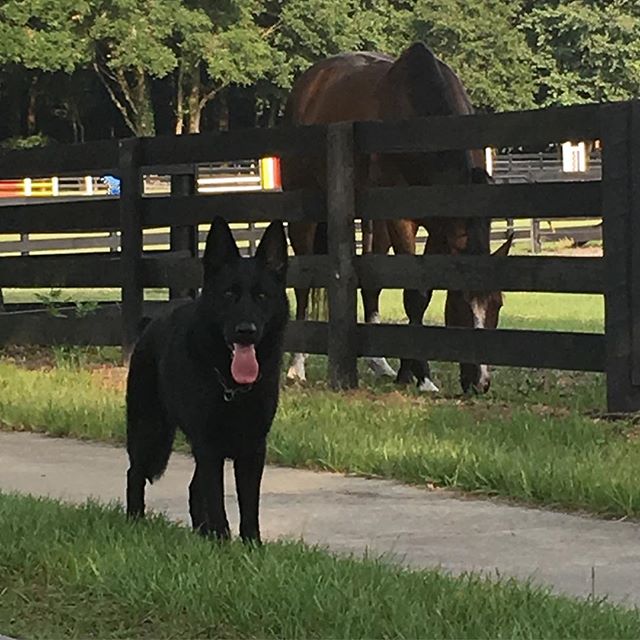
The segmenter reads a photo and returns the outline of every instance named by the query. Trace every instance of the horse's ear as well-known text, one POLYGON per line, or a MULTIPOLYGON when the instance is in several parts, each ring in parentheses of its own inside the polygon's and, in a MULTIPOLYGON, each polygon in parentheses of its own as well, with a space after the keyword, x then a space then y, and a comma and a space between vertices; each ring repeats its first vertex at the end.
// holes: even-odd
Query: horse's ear
POLYGON ((443 115, 449 115, 454 112, 450 95, 451 91, 443 72, 442 65, 431 50, 423 42, 416 42, 408 47, 393 64, 387 73, 391 83, 390 89, 400 92, 404 90, 409 97, 416 116, 443 115))
POLYGON ((256 251, 255 257, 280 278, 283 280, 286 274, 288 259, 287 243, 283 225, 281 221, 273 221, 266 230, 262 238, 256 251))
POLYGON ((239 257, 239 252, 230 229, 226 221, 221 217, 217 216, 212 223, 207 237, 203 261, 205 276, 205 280, 212 275, 222 266, 229 261, 239 257))
POLYGON ((497 249, 493 252, 492 256, 503 256, 503 257, 507 256, 512 245, 514 237, 514 231, 510 231, 505 242, 497 249))

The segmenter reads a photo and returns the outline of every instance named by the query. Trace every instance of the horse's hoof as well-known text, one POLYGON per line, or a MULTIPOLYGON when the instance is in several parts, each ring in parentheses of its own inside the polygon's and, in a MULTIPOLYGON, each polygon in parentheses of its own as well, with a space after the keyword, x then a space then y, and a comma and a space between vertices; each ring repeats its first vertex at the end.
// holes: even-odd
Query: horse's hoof
POLYGON ((385 358, 368 358, 367 363, 369 367, 372 371, 376 377, 386 377, 395 378, 397 374, 395 370, 390 366, 385 358))
POLYGON ((303 371, 302 375, 296 368, 290 367, 287 372, 286 377, 288 382, 293 383, 302 383, 306 382, 306 375, 303 371))
POLYGON ((426 378, 418 384, 418 391, 432 393, 436 393, 440 391, 438 387, 428 378, 426 378))

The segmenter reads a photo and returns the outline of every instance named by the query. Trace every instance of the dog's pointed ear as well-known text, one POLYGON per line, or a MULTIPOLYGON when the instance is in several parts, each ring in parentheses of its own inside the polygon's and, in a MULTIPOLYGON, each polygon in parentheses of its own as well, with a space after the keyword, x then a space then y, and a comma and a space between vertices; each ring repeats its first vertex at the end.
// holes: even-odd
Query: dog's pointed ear
POLYGON ((507 256, 512 245, 514 239, 515 233, 512 231, 510 231, 507 236, 507 238, 503 244, 497 249, 493 252, 492 256, 507 256))
POLYGON ((216 271, 227 262, 239 257, 239 252, 230 229, 227 223, 223 218, 218 216, 212 222, 207 238, 203 260, 203 264, 205 272, 205 278, 216 271))
POLYGON ((282 221, 274 221, 269 225, 262 238, 256 252, 255 257, 264 263, 267 268, 277 274, 279 278, 284 279, 286 275, 288 257, 287 242, 282 221))

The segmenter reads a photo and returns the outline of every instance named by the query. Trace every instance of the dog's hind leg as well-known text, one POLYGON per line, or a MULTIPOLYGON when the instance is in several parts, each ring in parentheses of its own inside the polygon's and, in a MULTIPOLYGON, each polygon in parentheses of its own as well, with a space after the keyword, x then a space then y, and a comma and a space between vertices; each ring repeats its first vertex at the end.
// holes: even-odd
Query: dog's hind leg
POLYGON ((197 473, 196 474, 195 470, 189 487, 189 506, 193 529, 201 533, 205 533, 208 527, 207 523, 204 499, 200 486, 197 473))
POLYGON ((266 445, 264 441, 257 450, 249 455, 238 457, 234 460, 234 469, 240 516, 240 536, 244 542, 261 543, 259 524, 259 506, 260 488, 265 463, 266 445))
POLYGON ((190 492, 190 496, 194 501, 195 511, 191 511, 193 528, 202 533, 220 539, 230 539, 230 531, 224 504, 224 458, 209 451, 203 451, 198 448, 194 448, 194 454, 196 461, 196 467, 192 482, 194 489, 190 492), (204 514, 199 513, 198 503, 203 505, 204 514))
POLYGON ((144 516, 145 506, 144 499, 146 479, 142 468, 138 465, 132 464, 129 468, 127 474, 127 487, 126 491, 127 509, 127 516, 131 518, 139 518, 144 516))

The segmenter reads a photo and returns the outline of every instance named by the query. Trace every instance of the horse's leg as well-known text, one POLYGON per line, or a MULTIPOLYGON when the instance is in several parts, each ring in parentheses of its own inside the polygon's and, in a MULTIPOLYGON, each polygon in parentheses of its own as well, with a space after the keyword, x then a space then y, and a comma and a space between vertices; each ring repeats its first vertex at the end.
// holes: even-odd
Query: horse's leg
MULTIPOLYGON (((295 256, 311 255, 313 251, 316 228, 316 223, 289 223, 288 228, 289 237, 295 256)), ((287 379, 291 380, 306 381, 305 361, 308 354, 300 353, 293 353, 287 373, 287 379)), ((296 308, 295 320, 306 320, 310 288, 295 288, 296 308)))
MULTIPOLYGON (((378 255, 387 255, 391 244, 386 222, 382 221, 374 221, 368 229, 363 229, 363 252, 371 252, 378 255)), ((363 302, 365 322, 376 324, 380 323, 379 305, 380 289, 363 289, 361 293, 363 302)), ((387 376, 395 379, 397 374, 384 357, 370 357, 365 360, 376 377, 387 376)))
MULTIPOLYGON (((397 383, 408 384, 415 376, 419 391, 438 392, 438 388, 432 381, 428 362, 411 359, 402 359, 397 378, 397 383)), ((392 245, 396 254, 415 254, 415 247, 418 225, 415 221, 403 220, 397 220, 388 222, 392 245)), ((422 325, 424 314, 431 298, 432 290, 423 292, 411 289, 403 290, 403 303, 410 324, 422 325)))

